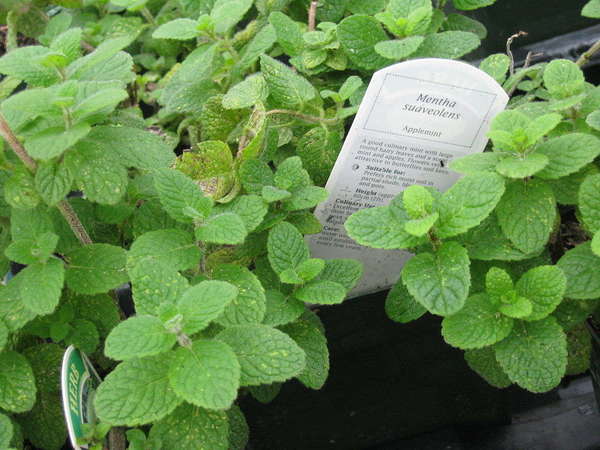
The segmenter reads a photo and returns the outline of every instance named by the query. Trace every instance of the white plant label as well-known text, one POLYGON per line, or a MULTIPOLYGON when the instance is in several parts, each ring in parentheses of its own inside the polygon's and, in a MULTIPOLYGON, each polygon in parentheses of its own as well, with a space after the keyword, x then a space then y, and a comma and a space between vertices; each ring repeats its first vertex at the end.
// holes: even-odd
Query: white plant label
POLYGON ((375 72, 325 188, 331 193, 328 200, 317 207, 315 214, 323 225, 323 232, 308 238, 313 257, 322 258, 354 258, 364 263, 364 276, 349 297, 355 297, 389 288, 398 280, 401 267, 411 256, 409 252, 371 249, 359 245, 346 235, 344 223, 351 214, 361 209, 386 205, 399 193, 409 186, 415 184, 434 187, 444 192, 459 179, 460 175, 448 169, 448 163, 455 158, 483 151, 488 141, 487 134, 492 119, 505 108, 509 98, 500 85, 486 73, 466 63, 441 59, 422 59, 400 63, 375 72))

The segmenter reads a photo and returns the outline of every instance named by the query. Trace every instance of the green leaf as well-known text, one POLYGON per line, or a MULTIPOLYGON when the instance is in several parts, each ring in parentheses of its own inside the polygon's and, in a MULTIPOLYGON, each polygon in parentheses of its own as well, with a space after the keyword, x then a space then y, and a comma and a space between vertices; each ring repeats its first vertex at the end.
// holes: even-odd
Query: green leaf
POLYGON ((2 320, 1 322, 0 320, 0 352, 3 351, 7 343, 9 334, 9 330, 2 320))
POLYGON ((324 188, 316 186, 308 186, 298 190, 293 193, 291 198, 283 201, 283 209, 287 211, 297 211, 312 208, 316 206, 327 199, 329 193, 324 188))
POLYGON ((250 386, 248 389, 253 397, 258 401, 264 404, 267 404, 274 400, 280 392, 282 384, 280 383, 274 383, 272 384, 265 384, 257 386, 250 386))
POLYGON ((565 331, 569 331, 586 320, 589 316, 597 307, 596 299, 590 301, 588 300, 582 300, 564 299, 553 313, 552 315, 565 331))
POLYGON ((489 173, 477 173, 465 177, 461 179, 442 195, 438 209, 440 216, 436 229, 436 234, 443 238, 458 235, 478 225, 493 211, 505 192, 504 180, 500 176, 489 173))
POLYGON ((3 55, 0 59, 0 73, 17 78, 24 81, 31 86, 49 86, 59 80, 59 76, 54 68, 43 66, 39 61, 51 51, 43 46, 25 46, 13 50, 3 55))
POLYGON ((188 40, 196 38, 200 34, 198 30, 198 22, 187 18, 179 18, 163 24, 161 25, 153 32, 152 37, 156 39, 188 40))
POLYGON ((388 317, 398 323, 408 323, 421 317, 427 312, 427 309, 424 307, 413 298, 408 291, 402 280, 398 280, 386 297, 385 310, 388 317))
POLYGON ((86 198, 90 201, 105 204, 115 204, 119 202, 125 193, 128 182, 128 176, 126 168, 122 166, 121 162, 92 141, 85 139, 77 143, 73 151, 67 152, 64 160, 66 165, 75 176, 76 185, 86 194, 86 198))
POLYGON ((128 98, 128 93, 123 89, 110 88, 104 89, 90 95, 85 98, 73 108, 72 115, 73 120, 78 123, 85 119, 89 121, 96 122, 94 114, 107 114, 113 111, 118 105, 121 102, 128 98))
POLYGON ((546 156, 550 162, 543 170, 537 173, 538 177, 546 179, 558 179, 576 172, 594 160, 600 153, 600 140, 592 135, 580 133, 572 133, 551 139, 543 143, 536 149, 536 153, 540 153, 546 156))
POLYGON ((211 411, 196 407, 190 404, 184 403, 169 415, 154 424, 150 432, 150 438, 160 441, 163 447, 184 450, 229 450, 229 434, 230 428, 225 412, 219 411, 211 411))
POLYGON ((344 286, 337 282, 326 280, 316 280, 306 284, 296 291, 294 295, 298 299, 304 302, 318 304, 339 304, 346 298, 346 290, 344 286))
POLYGON ((529 144, 532 145, 548 134, 558 126, 562 120, 562 116, 560 114, 552 113, 536 117, 533 121, 529 123, 525 130, 528 138, 529 144))
POLYGON ((279 291, 273 290, 268 290, 265 292, 266 302, 266 311, 263 323, 274 327, 287 324, 299 318, 305 310, 304 304, 300 301, 291 297, 287 297, 279 291))
POLYGON ((520 386, 534 393, 540 393, 548 391, 557 386, 565 373, 567 361, 567 346, 565 334, 554 318, 548 317, 539 321, 516 323, 512 333, 509 337, 495 345, 496 358, 502 368, 511 380, 520 386))
POLYGON ((531 314, 533 310, 533 305, 531 301, 524 297, 515 296, 513 303, 505 303, 498 306, 499 311, 506 316, 518 319, 525 318, 531 314))
POLYGON ((296 149, 296 152, 302 160, 302 164, 306 169, 317 185, 324 185, 329 177, 341 148, 341 137, 340 133, 319 126, 311 129, 299 139, 296 149))
POLYGON ((286 222, 282 222, 272 228, 269 234, 267 246, 269 260, 274 271, 279 274, 287 269, 294 269, 303 262, 309 258, 309 252, 308 247, 299 231, 292 225, 286 222))
POLYGON ((36 315, 25 307, 21 298, 20 289, 22 275, 18 274, 7 285, 0 288, 0 318, 7 326, 9 330, 13 332, 17 331, 27 323, 34 319, 36 315))
POLYGON ((40 198, 34 186, 34 180, 31 174, 23 168, 18 168, 10 174, 9 178, 5 181, 3 186, 5 203, 16 209, 23 209, 28 210, 36 207, 40 203, 40 198))
POLYGON ((362 69, 369 70, 374 70, 382 68, 389 63, 388 59, 381 56, 375 51, 375 45, 380 42, 388 40, 388 36, 375 18, 365 15, 353 15, 340 22, 337 28, 337 35, 342 48, 352 62, 362 69))
POLYGON ((434 253, 421 253, 412 258, 407 262, 402 271, 402 279, 409 292, 414 298, 431 312, 442 316, 451 315, 459 311, 464 305, 468 295, 470 284, 469 258, 466 250, 455 242, 446 242, 434 253))
POLYGON ((342 285, 348 292, 355 286, 362 276, 363 272, 363 268, 362 263, 351 259, 334 259, 332 260, 325 260, 325 267, 318 277, 319 280, 324 280, 333 281, 342 285))
POLYGON ((269 203, 272 203, 290 198, 292 194, 289 191, 276 188, 272 186, 264 186, 262 189, 261 194, 264 200, 269 203))
POLYGON ((250 76, 241 82, 231 87, 227 93, 223 98, 222 103, 223 107, 227 109, 239 109, 251 107, 260 102, 264 102, 270 93, 266 82, 262 75, 258 75, 250 76))
POLYGON ((227 416, 229 421, 229 450, 244 450, 248 444, 249 436, 249 428, 243 413, 237 405, 233 405, 227 412, 227 416))
POLYGON ((583 222, 588 230, 593 233, 600 231, 600 175, 593 175, 586 178, 581 185, 579 192, 579 209, 583 222))
POLYGON ((528 299, 532 302, 533 309, 531 315, 527 316, 526 320, 533 321, 542 319, 552 313, 561 302, 565 293, 567 282, 566 278, 561 269, 555 266, 538 266, 525 273, 517 283, 516 288, 518 294, 528 299))
POLYGON ((592 252, 591 244, 586 242, 566 252, 556 264, 563 272, 567 279, 567 286, 565 296, 572 299, 595 299, 600 297, 600 257, 592 252))
POLYGON ((277 36, 277 41, 284 51, 290 56, 296 56, 300 54, 304 47, 304 42, 302 32, 299 24, 286 15, 281 12, 277 11, 270 14, 269 21, 274 28, 277 36))
POLYGON ((253 3, 253 0, 215 0, 210 16, 215 24, 215 32, 219 34, 224 34, 237 24, 251 7, 253 3))
POLYGON ((510 58, 506 55, 502 53, 491 55, 484 59, 480 64, 479 68, 488 74, 493 78, 499 83, 503 83, 506 79, 506 75, 509 69, 510 63, 510 58))
POLYGON ((268 53, 271 48, 277 41, 277 36, 275 28, 271 25, 266 25, 261 29, 243 49, 239 61, 235 67, 245 71, 252 68, 262 54, 268 53))
POLYGON ((599 170, 594 164, 590 164, 579 171, 575 173, 557 180, 547 180, 547 182, 551 187, 558 202, 564 205, 574 205, 579 204, 579 192, 581 184, 588 176, 598 174, 599 170))
POLYGON ((84 81, 112 81, 123 85, 134 80, 134 74, 132 70, 133 62, 132 57, 127 53, 119 51, 131 44, 132 36, 127 35, 104 41, 92 52, 83 57, 76 60, 67 67, 66 73, 68 79, 84 81))
POLYGON ((585 82, 584 74, 577 64, 569 60, 563 59, 556 59, 547 65, 543 73, 544 83, 546 87, 552 96, 561 99, 567 98, 579 94, 584 90, 585 82))
POLYGON ((229 327, 218 334, 217 338, 230 346, 237 355, 241 368, 241 376, 240 385, 249 386, 284 381, 300 374, 306 368, 306 357, 304 351, 288 336, 280 331, 265 325, 252 324, 229 327))
POLYGON ((496 167, 496 171, 508 178, 521 179, 530 177, 539 172, 548 165, 549 159, 545 155, 538 153, 530 153, 525 155, 509 155, 500 161, 496 167))
POLYGON ((116 360, 126 360, 134 358, 139 358, 156 355, 170 350, 176 341, 176 335, 169 332, 159 318, 152 316, 134 316, 122 322, 113 329, 108 336, 105 343, 105 354, 110 358, 116 360))
POLYGON ((431 57, 453 59, 458 59, 476 49, 480 44, 480 38, 475 34, 470 32, 458 31, 446 31, 441 33, 431 34, 426 36, 424 41, 417 51, 410 56, 420 58, 431 57))
POLYGON ((117 425, 134 426, 147 423, 161 419, 174 410, 183 401, 177 397, 169 383, 168 374, 172 359, 163 355, 129 360, 121 363, 106 377, 97 390, 94 402, 98 418, 102 421, 117 425))
POLYGON ((23 264, 33 264, 47 261, 55 250, 58 240, 58 236, 51 232, 45 232, 37 236, 36 239, 29 239, 15 240, 6 248, 5 253, 10 260, 23 264))
POLYGON ((422 186, 418 185, 408 186, 403 192, 402 201, 405 209, 413 220, 427 216, 431 211, 433 207, 434 199, 429 190, 422 186))
POLYGON ((175 159, 171 146, 161 137, 143 129, 121 126, 95 126, 85 140, 91 143, 102 152, 111 155, 125 167, 134 167, 149 170, 164 168, 171 166, 175 159))
POLYGON ((132 290, 135 307, 137 314, 143 314, 158 315, 159 307, 162 303, 169 304, 175 304, 177 300, 189 286, 188 281, 173 268, 151 260, 147 260, 136 265, 128 270, 131 278, 132 290))
POLYGON ((385 58, 390 59, 395 61, 399 61, 407 58, 417 50, 423 42, 425 38, 422 36, 412 36, 403 39, 397 40, 382 41, 377 43, 374 48, 377 53, 385 58))
POLYGON ((225 309, 238 295, 238 288, 230 283, 214 280, 203 281, 196 285, 191 287, 185 291, 177 303, 178 310, 183 315, 183 331, 187 334, 193 334, 205 328, 214 320, 222 314, 225 309))
POLYGON ((209 409, 228 409, 236 398, 240 380, 240 365, 234 352, 227 344, 214 340, 200 340, 193 342, 191 348, 179 348, 175 353, 174 363, 171 367, 169 374, 170 384, 178 396, 195 405, 209 409))
POLYGON ((421 243, 423 239, 411 235, 405 231, 403 223, 396 220, 389 207, 375 207, 361 210, 351 215, 344 224, 349 236, 357 242, 362 245, 375 248, 390 249, 395 249, 415 247, 421 243))
POLYGON ((18 413, 30 410, 34 405, 36 398, 36 389, 34 377, 31 366, 24 356, 14 351, 6 351, 0 354, 0 406, 3 410, 18 413))
POLYGON ((305 281, 309 281, 313 279, 319 275, 323 270, 325 266, 325 261, 321 259, 316 258, 312 258, 302 262, 301 264, 297 266, 296 270, 299 276, 305 281))
POLYGON ((235 214, 241 218, 248 233, 254 231, 262 222, 268 211, 268 207, 263 199, 256 195, 243 195, 239 196, 231 202, 224 205, 220 205, 213 209, 213 213, 230 212, 235 214))
POLYGON ((122 248, 106 244, 90 244, 71 252, 67 255, 68 261, 68 267, 65 276, 65 280, 68 287, 76 292, 84 294, 92 294, 103 293, 111 289, 115 288, 128 281, 129 278, 125 269, 125 265, 127 257, 127 252, 122 248))
POLYGON ((50 259, 48 262, 31 264, 23 270, 21 285, 21 298, 26 308, 37 314, 42 315, 49 314, 53 312, 59 302, 65 277, 64 263, 58 259, 50 259))
POLYGON ((105 338, 108 334, 120 321, 120 311, 114 299, 105 293, 93 296, 87 296, 79 295, 72 298, 73 309, 77 311, 77 316, 92 322, 97 328, 102 338, 105 338))
POLYGON ((222 213, 208 218, 208 219, 196 228, 195 233, 196 239, 200 241, 217 244, 223 244, 234 245, 243 243, 247 235, 246 228, 244 222, 240 216, 234 213, 222 213))
POLYGON ((35 187, 40 196, 48 205, 52 206, 64 199, 71 190, 74 179, 74 175, 66 164, 59 162, 52 162, 39 164, 35 174, 35 187))
POLYGON ((161 203, 163 207, 172 218, 180 222, 192 222, 194 217, 185 211, 195 211, 201 216, 208 217, 212 208, 212 200, 204 196, 201 190, 194 181, 179 171, 171 169, 160 169, 155 172, 154 176, 155 186, 158 192, 161 203))
POLYGON ((456 9, 461 10, 466 10, 464 11, 472 10, 485 7, 494 4, 497 0, 453 0, 453 3, 456 9))
POLYGON ((485 25, 479 21, 462 14, 447 14, 446 21, 444 24, 444 30, 451 31, 462 31, 471 32, 477 35, 482 40, 486 38, 488 33, 485 25))
POLYGON ((60 155, 75 144, 89 133, 91 129, 90 125, 86 123, 79 123, 68 129, 61 127, 54 127, 48 128, 28 138, 25 143, 25 148, 31 157, 36 159, 47 160, 51 159, 60 155))
POLYGON ((8 448, 12 439, 13 435, 13 425, 10 419, 4 414, 0 414, 0 448, 8 448))
MULTIPOLYGON (((26 436, 28 441, 34 446, 38 448, 51 449, 61 449, 65 444, 68 435, 63 413, 61 394, 55 393, 40 392, 35 405, 33 409, 19 417, 20 433, 26 436)), ((23 438, 15 438, 18 439, 15 443, 20 442, 23 438)))
POLYGON ((494 344, 504 339, 510 334, 513 327, 513 319, 500 314, 488 296, 484 294, 477 294, 468 298, 463 308, 455 314, 444 318, 442 325, 442 334, 446 342, 451 345, 463 349, 473 349, 486 347, 494 344))
POLYGON ((586 124, 588 125, 595 130, 598 131, 600 130, 600 111, 594 111, 586 117, 586 124))
POLYGON ((503 156, 498 153, 486 152, 484 153, 478 153, 461 157, 451 161, 449 166, 453 171, 464 174, 474 174, 480 172, 487 172, 494 171, 498 163, 502 160, 503 156))
POLYGON ((589 0, 584 7, 581 14, 585 17, 596 18, 600 18, 600 0, 589 0))
POLYGON ((312 185, 310 177, 307 171, 302 167, 302 160, 297 155, 286 159, 278 166, 274 178, 274 185, 281 189, 285 189, 291 192, 294 192, 302 188, 312 185))
POLYGON ((550 187, 542 181, 536 179, 526 182, 516 181, 507 185, 506 192, 498 204, 496 211, 498 221, 503 232, 518 249, 526 253, 530 253, 540 249, 547 243, 553 228, 556 212, 556 203, 550 187), (514 213, 519 210, 519 214, 514 213))
POLYGON ((311 100, 316 97, 316 90, 309 81, 296 73, 289 67, 265 54, 260 57, 262 73, 270 92, 270 96, 274 102, 281 106, 290 107, 298 107, 311 100))
POLYGON ((100 335, 95 325, 90 321, 83 319, 75 319, 72 323, 72 327, 67 335, 64 339, 66 345, 72 345, 80 349, 87 354, 91 354, 95 352, 100 342, 100 335))
POLYGON ((437 212, 430 215, 420 219, 416 219, 406 222, 404 227, 406 232, 414 236, 420 237, 426 235, 432 228, 439 219, 439 215, 437 212))
POLYGON ((591 249, 592 251, 595 255, 600 256, 600 231, 599 231, 595 233, 591 242, 591 249))
POLYGON ((213 278, 218 280, 225 281, 237 287, 239 293, 225 309, 222 315, 217 319, 217 323, 226 326, 260 323, 263 321, 266 309, 266 302, 264 289, 257 277, 246 268, 237 265, 229 264, 222 264, 213 271, 213 278))
POLYGON ((280 328, 282 331, 291 337, 306 354, 306 367, 296 378, 307 387, 313 389, 320 389, 325 385, 329 370, 329 354, 327 346, 327 339, 318 327, 308 320, 301 319, 280 328))
POLYGON ((186 270, 198 264, 201 254, 199 249, 193 240, 191 235, 185 231, 173 229, 148 232, 142 235, 134 241, 127 256, 127 266, 129 271, 142 262, 152 263, 164 267, 168 267, 175 270, 186 270))
POLYGON ((491 347, 471 350, 465 352, 465 359, 470 368, 476 372, 491 385, 498 388, 505 388, 511 385, 511 381, 502 369, 496 359, 495 350, 491 347))

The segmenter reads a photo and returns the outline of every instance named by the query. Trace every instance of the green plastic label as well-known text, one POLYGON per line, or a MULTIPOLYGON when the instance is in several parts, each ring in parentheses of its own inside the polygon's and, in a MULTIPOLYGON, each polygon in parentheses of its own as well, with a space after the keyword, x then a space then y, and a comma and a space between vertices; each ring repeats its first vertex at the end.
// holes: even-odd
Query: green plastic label
POLYGON ((74 450, 87 449, 87 445, 77 444, 77 440, 84 437, 83 424, 93 424, 96 420, 93 405, 95 391, 101 380, 84 353, 72 346, 68 346, 63 359, 61 374, 61 384, 64 414, 66 419, 70 440, 74 450))

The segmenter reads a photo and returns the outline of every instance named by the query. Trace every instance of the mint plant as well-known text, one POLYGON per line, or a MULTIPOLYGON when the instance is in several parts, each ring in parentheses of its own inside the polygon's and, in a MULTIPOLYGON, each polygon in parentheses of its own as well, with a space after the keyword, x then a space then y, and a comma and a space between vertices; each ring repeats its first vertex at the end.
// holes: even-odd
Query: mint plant
MULTIPOLYGON (((478 46, 486 28, 463 15, 445 13, 446 1, 321 1, 316 9, 303 0, 57 0, 5 1, 0 7, 0 23, 7 26, 0 66, 0 186, 0 237, 2 274, 19 263, 0 290, 0 448, 22 448, 23 441, 44 449, 61 449, 67 436, 60 399, 59 368, 65 346, 74 345, 88 355, 104 379, 93 402, 99 423, 87 428, 82 442, 98 449, 106 437, 113 448, 141 449, 244 448, 249 431, 236 398, 249 394, 266 403, 276 396, 282 382, 295 377, 308 388, 321 389, 328 375, 329 361, 325 332, 317 315, 307 306, 340 304, 361 276, 361 265, 354 261, 312 259, 302 236, 322 231, 311 210, 328 196, 323 188, 341 146, 347 124, 356 111, 372 71, 408 58, 430 56, 459 58, 478 46), (118 300, 123 288, 131 289, 135 313, 127 317, 118 300)), ((490 0, 453 0, 456 9, 466 11, 494 3, 490 0)), ((430 207, 410 227, 427 235, 430 207)))
POLYGON ((464 350, 468 365, 494 386, 506 387, 514 383, 532 392, 544 392, 556 387, 565 374, 579 373, 587 369, 590 343, 582 322, 596 307, 600 292, 600 255, 598 246, 600 177, 596 161, 600 153, 600 142, 597 135, 598 88, 586 83, 580 67, 585 61, 558 60, 510 72, 510 58, 505 55, 491 55, 480 66, 513 94, 508 110, 496 115, 489 132, 492 150, 451 161, 450 169, 465 175, 445 193, 417 185, 407 188, 386 206, 358 211, 347 220, 345 226, 350 236, 360 244, 380 249, 409 249, 415 254, 402 269, 400 279, 387 296, 386 311, 393 320, 404 323, 417 319, 427 312, 443 317, 442 336, 448 344, 464 350))

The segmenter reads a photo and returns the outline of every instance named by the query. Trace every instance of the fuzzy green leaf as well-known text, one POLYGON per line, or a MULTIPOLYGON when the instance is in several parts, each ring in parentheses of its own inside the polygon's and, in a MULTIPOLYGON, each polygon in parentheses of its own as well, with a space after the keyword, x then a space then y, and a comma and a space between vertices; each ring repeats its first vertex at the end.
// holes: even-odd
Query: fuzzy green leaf
POLYGON ((400 323, 408 323, 421 317, 427 312, 427 309, 415 300, 408 291, 402 280, 398 280, 386 297, 385 310, 389 318, 400 323))
POLYGON ((242 219, 238 214, 232 213, 223 213, 210 217, 195 229, 195 235, 197 240, 209 243, 234 245, 243 243, 247 235, 246 228, 242 219))
POLYGON ((551 95, 557 98, 562 99, 576 95, 583 91, 585 84, 585 80, 583 72, 578 65, 572 61, 564 59, 555 59, 545 67, 543 76, 545 85, 551 95))
POLYGON ((452 170, 462 174, 474 174, 480 172, 493 172, 498 163, 502 160, 502 156, 498 153, 487 152, 483 153, 478 153, 462 157, 451 161, 449 166, 452 170))
POLYGON ((317 280, 306 284, 295 292, 295 297, 304 302, 318 304, 339 304, 346 298, 346 290, 343 285, 333 281, 323 280, 317 280))
POLYGON ((365 15, 353 15, 340 22, 337 28, 337 35, 342 48, 352 62, 362 69, 371 70, 380 69, 389 63, 389 59, 380 56, 375 50, 375 45, 388 39, 387 35, 379 23, 375 18, 365 15))
POLYGON ((219 34, 224 34, 237 24, 251 7, 254 2, 251 0, 215 0, 210 16, 215 24, 215 32, 219 34))
POLYGON ((286 15, 281 12, 277 11, 270 14, 269 21, 274 28, 276 33, 278 43, 289 56, 296 56, 300 54, 304 47, 304 42, 301 29, 299 24, 286 15))
POLYGON ((567 282, 566 278, 561 269, 555 266, 538 266, 525 273, 516 284, 516 289, 518 294, 528 299, 532 302, 533 309, 531 315, 527 316, 525 320, 535 321, 543 318, 547 316, 555 310, 562 300, 566 290, 567 282))
POLYGON ((547 141, 543 143, 536 149, 536 153, 540 153, 546 156, 549 160, 549 164, 541 171, 537 173, 538 177, 546 179, 558 179, 576 172, 594 160, 600 153, 600 140, 592 135, 580 133, 571 133, 547 141))
POLYGON ((29 362, 24 356, 14 351, 7 351, 0 354, 0 408, 7 411, 20 413, 30 410, 34 405, 36 398, 36 387, 33 373, 29 362))
POLYGON ((478 173, 464 177, 443 194, 439 204, 439 212, 440 216, 437 226, 436 234, 443 238, 461 234, 478 225, 492 212, 505 192, 504 180, 500 176, 489 173, 478 173))
POLYGON ((156 355, 170 350, 176 341, 176 335, 168 332, 161 320, 153 316, 134 316, 122 322, 113 329, 106 339, 105 348, 105 354, 110 358, 116 360, 126 360, 134 358, 139 358, 156 355))
POLYGON ((303 302, 291 297, 287 297, 279 291, 273 290, 268 290, 265 292, 266 302, 266 311, 263 323, 274 327, 287 324, 295 320, 301 316, 305 310, 303 302))
POLYGON ((274 271, 279 274, 287 269, 294 269, 300 264, 309 258, 309 252, 308 247, 299 231, 292 225, 286 222, 283 222, 270 229, 267 246, 269 260, 274 271))
POLYGON ((227 93, 223 98, 222 103, 223 107, 227 109, 240 109, 250 107, 260 102, 264 102, 268 96, 269 90, 266 82, 262 75, 255 75, 247 78, 243 81, 231 87, 227 93))
POLYGON ((415 57, 422 58, 431 57, 453 59, 458 59, 476 49, 480 44, 480 38, 475 34, 470 32, 460 31, 446 31, 441 33, 431 34, 426 36, 424 41, 417 51, 410 56, 415 57))
POLYGON ((540 171, 549 164, 549 158, 542 154, 538 153, 532 153, 525 155, 509 155, 498 163, 496 167, 496 171, 507 178, 522 179, 532 176, 540 171))
POLYGON ((329 352, 327 346, 327 339, 318 327, 308 320, 300 319, 281 328, 282 331, 291 337, 306 354, 306 368, 296 377, 307 387, 313 389, 321 389, 325 383, 329 370, 329 352))
POLYGON ((228 282, 238 288, 239 293, 225 309, 222 315, 217 319, 217 323, 226 326, 249 324, 261 323, 264 319, 266 308, 266 302, 264 289, 257 277, 246 268, 231 264, 224 264, 217 267, 213 272, 214 279, 228 282))
POLYGON ((201 255, 200 250, 194 242, 191 235, 185 231, 174 229, 168 229, 148 232, 140 236, 133 242, 127 256, 127 268, 130 270, 139 264, 143 262, 153 263, 163 267, 168 267, 175 270, 185 270, 195 266, 199 261, 201 255))
POLYGON ((499 343, 495 347, 496 358, 502 368, 511 380, 520 386, 534 393, 540 393, 548 391, 557 386, 565 373, 567 361, 567 348, 566 337, 562 329, 552 316, 541 320, 533 322, 524 322, 516 323, 511 335, 499 343))
POLYGON ((496 359, 495 350, 491 347, 471 350, 465 352, 465 359, 470 368, 476 372, 489 383, 489 384, 498 388, 505 388, 511 385, 511 381, 502 369, 496 359))
POLYGON ((485 7, 494 4, 497 0, 453 0, 454 7, 459 10, 463 10, 467 11, 485 7))
POLYGON ((278 330, 264 325, 253 324, 255 325, 242 325, 227 328, 218 334, 217 338, 230 346, 237 356, 241 366, 241 378, 240 385, 245 386, 265 384, 283 381, 298 375, 306 368, 306 357, 304 352, 290 337, 278 330))
POLYGON ((415 52, 424 41, 424 36, 412 36, 403 39, 397 40, 382 41, 377 43, 374 48, 377 53, 385 58, 387 58, 395 61, 399 61, 407 58, 415 52))
POLYGON ((581 14, 585 17, 596 18, 600 18, 600 0, 589 0, 584 7, 581 14))
POLYGON ((187 334, 193 334, 207 327, 209 323, 221 315, 225 309, 238 295, 238 289, 232 284, 221 281, 213 280, 203 281, 196 285, 191 287, 185 291, 177 303, 178 310, 183 316, 183 331, 187 334))
POLYGON ((506 79, 506 75, 509 69, 510 63, 510 59, 506 54, 501 53, 491 55, 484 59, 480 64, 479 68, 487 73, 499 83, 503 83, 506 79))
POLYGON ((58 304, 60 299, 65 277, 64 263, 58 259, 50 259, 48 262, 31 264, 23 270, 20 293, 23 303, 26 308, 39 315, 43 315, 52 313, 58 304))
POLYGON ((179 348, 175 353, 174 362, 169 372, 169 381, 176 394, 188 402, 201 407, 220 410, 230 408, 237 395, 240 379, 240 365, 234 352, 227 344, 216 340, 200 340, 193 342, 191 348, 179 348))
POLYGON ((286 107, 298 107, 311 100, 316 97, 316 90, 309 81, 296 73, 289 67, 282 63, 266 55, 262 55, 260 59, 262 73, 269 89, 270 96, 278 105, 286 107))
POLYGON ((556 203, 550 187, 542 181, 536 179, 527 182, 516 181, 507 185, 506 192, 498 204, 496 211, 498 221, 503 232, 516 247, 523 252, 528 253, 538 250, 547 243, 554 224, 556 213, 556 203), (519 210, 519 214, 514 213, 519 210))
POLYGON ((510 333, 513 327, 513 319, 500 314, 487 295, 483 294, 477 294, 468 298, 463 308, 455 314, 444 318, 442 325, 442 334, 446 342, 453 346, 464 349, 473 349, 486 347, 494 344, 506 338, 510 333))
POLYGON ((74 175, 68 166, 63 163, 58 162, 54 163, 39 164, 35 174, 35 187, 40 196, 48 205, 52 206, 64 199, 71 189, 74 179, 74 175))
POLYGON ((590 232, 595 233, 600 230, 600 175, 594 175, 586 178, 581 185, 579 192, 579 208, 584 224, 590 232))
POLYGON ((87 135, 91 130, 90 124, 84 123, 79 123, 68 129, 61 127, 56 127, 48 128, 28 138, 25 143, 25 148, 31 157, 36 159, 47 160, 57 157, 87 135))
POLYGON ((218 411, 211 411, 196 407, 190 404, 184 403, 167 416, 154 424, 150 432, 150 438, 161 442, 164 448, 170 448, 182 450, 229 450, 229 428, 226 412, 218 411))
POLYGON ((268 211, 268 207, 263 199, 255 195, 241 195, 228 204, 218 206, 213 209, 213 213, 229 212, 235 214, 240 217, 244 224, 246 231, 249 233, 255 230, 262 222, 268 211))
POLYGON ((129 278, 125 269, 125 265, 127 257, 127 252, 122 248, 106 244, 91 244, 71 252, 67 255, 68 261, 68 267, 65 276, 65 280, 68 287, 76 292, 84 294, 92 294, 103 293, 120 285, 128 281, 129 278))
POLYGON ((600 297, 600 257, 592 252, 591 244, 588 242, 579 245, 565 253, 557 263, 557 265, 564 273, 567 279, 567 286, 565 296, 574 299, 595 299, 600 297))
POLYGON ((98 389, 94 401, 97 415, 100 420, 116 425, 134 426, 147 423, 161 419, 174 410, 183 401, 177 397, 169 383, 168 374, 172 358, 167 358, 163 355, 129 360, 121 363, 108 375, 98 389))
POLYGON ((132 291, 136 312, 142 314, 158 315, 158 309, 161 304, 175 304, 177 299, 186 291, 189 286, 188 281, 173 268, 152 260, 148 260, 137 264, 128 271, 131 278, 132 291))
POLYGON ((156 171, 154 175, 155 186, 158 192, 161 203, 163 207, 172 218, 180 222, 193 222, 193 216, 185 211, 196 211, 200 216, 207 217, 210 213, 212 206, 212 200, 204 196, 200 188, 188 177, 179 171, 171 169, 162 169, 156 171))
POLYGON ((190 40, 196 38, 199 34, 197 21, 185 18, 179 18, 163 24, 161 25, 153 32, 152 37, 156 39, 190 40))

